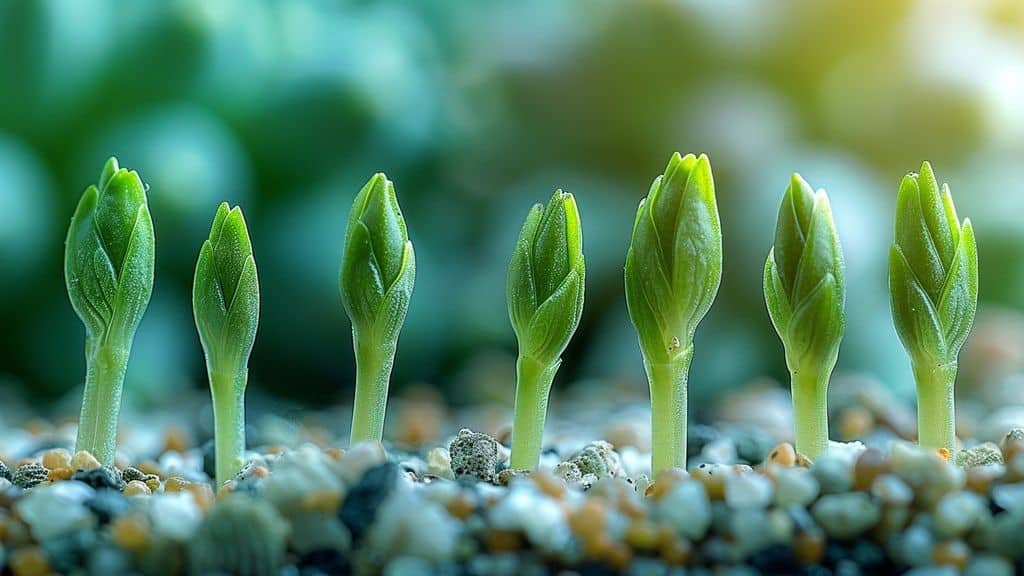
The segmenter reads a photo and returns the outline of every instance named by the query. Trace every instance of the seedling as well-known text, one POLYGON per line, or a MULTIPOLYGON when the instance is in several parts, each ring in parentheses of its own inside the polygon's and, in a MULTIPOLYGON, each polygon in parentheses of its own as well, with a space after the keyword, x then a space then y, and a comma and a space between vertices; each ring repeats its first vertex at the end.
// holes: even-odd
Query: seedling
POLYGON ((519 346, 510 467, 514 469, 533 469, 539 462, 543 432, 551 384, 561 362, 561 357, 580 321, 584 298, 585 265, 582 250, 582 234, 579 213, 573 196, 558 189, 552 196, 546 207, 536 203, 529 211, 514 249, 507 276, 507 300, 510 318, 519 346))
POLYGON ((259 285, 252 247, 243 215, 239 207, 230 208, 227 203, 222 203, 216 213, 209 237, 202 246, 196 267, 193 290, 193 307, 196 325, 205 354, 214 410, 216 481, 219 486, 233 477, 242 469, 245 446, 245 421, 244 402, 248 371, 248 360, 254 343, 259 317, 259 285))
POLYGON ((115 455, 117 427, 124 377, 136 329, 148 305, 152 291, 154 272, 154 233, 146 196, 146 190, 137 172, 119 168, 116 158, 110 158, 104 166, 97 186, 90 185, 83 194, 72 219, 66 240, 65 261, 66 284, 71 304, 86 328, 86 380, 75 451, 90 451, 102 464, 112 464, 115 455))
POLYGON ((356 197, 348 221, 340 282, 343 304, 351 321, 357 370, 354 409, 350 440, 352 444, 367 440, 381 441, 390 378, 399 335, 406 316, 415 279, 415 256, 399 206, 393 185, 382 172, 373 176, 356 197))
POLYGON ((655 475, 663 469, 686 466, 687 388, 688 372, 693 355, 693 339, 696 328, 713 304, 721 279, 722 255, 721 230, 710 163, 706 155, 684 157, 674 153, 664 173, 655 179, 646 198, 639 203, 625 266, 625 289, 629 315, 637 331, 650 388, 652 413, 652 470, 655 475))
POLYGON ((828 448, 827 391, 830 377, 836 363, 845 325, 845 274, 843 257, 828 198, 824 190, 815 191, 799 174, 793 174, 779 211, 774 243, 766 262, 764 273, 764 293, 770 317, 784 345, 791 382, 796 449, 812 459, 826 452, 828 448))
POLYGON ((955 449, 954 385, 956 377, 958 355, 973 325, 978 297, 978 266, 975 236, 969 219, 959 220, 947 185, 939 187, 929 162, 924 162, 919 175, 912 173, 904 177, 899 190, 895 222, 895 239, 890 251, 889 280, 892 311, 896 330, 911 359, 917 389, 919 440, 922 447, 955 449))

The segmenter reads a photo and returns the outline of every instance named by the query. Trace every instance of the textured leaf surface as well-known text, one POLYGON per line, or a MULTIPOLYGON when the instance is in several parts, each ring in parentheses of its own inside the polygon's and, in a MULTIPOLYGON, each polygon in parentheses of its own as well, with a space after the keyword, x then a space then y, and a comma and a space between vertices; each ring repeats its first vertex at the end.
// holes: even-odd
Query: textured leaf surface
POLYGON ((112 157, 105 165, 100 177, 99 186, 89 186, 83 194, 69 227, 65 251, 65 276, 69 297, 75 310, 85 325, 90 340, 98 344, 114 344, 118 346, 129 346, 152 293, 155 247, 153 227, 148 208, 144 185, 136 172, 120 168, 112 157))
POLYGON ((361 334, 372 335, 375 342, 395 343, 406 315, 415 279, 415 255, 397 199, 393 184, 379 172, 371 178, 356 197, 349 216, 340 282, 343 303, 355 330, 361 334))
POLYGON ((652 361, 666 362, 690 346, 696 327, 710 309, 721 280, 722 252, 721 231, 710 164, 706 156, 682 155, 673 154, 663 175, 655 178, 647 197, 639 204, 625 267, 625 284, 628 309, 645 355, 652 361))
POLYGON ((582 250, 582 233, 577 206, 572 195, 558 190, 552 196, 547 206, 534 205, 528 213, 513 252, 507 277, 507 300, 510 319, 519 342, 521 353, 546 365, 557 362, 578 326, 582 311, 584 295, 585 265, 582 250))
POLYGON ((959 221, 948 186, 939 186, 930 165, 926 161, 918 174, 909 174, 902 180, 897 201, 894 242, 890 251, 889 271, 890 297, 895 327, 902 341, 915 360, 925 359, 936 364, 948 364, 955 361, 973 326, 978 297, 978 267, 976 243, 972 225, 969 220, 959 221))
POLYGON ((764 294, 770 317, 785 347, 790 370, 831 368, 835 363, 845 326, 845 274, 843 257, 828 198, 824 191, 815 192, 803 178, 794 173, 781 205, 777 222, 774 245, 766 261, 764 277, 764 294))
POLYGON ((222 202, 215 216, 209 237, 202 246, 196 268, 193 290, 193 306, 196 324, 211 372, 224 370, 234 372, 245 368, 255 339, 259 317, 259 285, 253 252, 244 217, 239 207, 232 208, 222 202))

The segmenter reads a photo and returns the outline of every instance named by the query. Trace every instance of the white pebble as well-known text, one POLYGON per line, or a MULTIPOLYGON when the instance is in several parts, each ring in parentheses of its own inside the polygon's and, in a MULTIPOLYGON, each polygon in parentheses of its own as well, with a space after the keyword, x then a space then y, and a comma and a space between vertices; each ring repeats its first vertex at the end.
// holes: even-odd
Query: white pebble
POLYGON ((559 503, 536 490, 531 482, 515 482, 511 487, 505 497, 490 510, 490 519, 494 528, 505 530, 522 530, 532 544, 543 550, 554 552, 559 551, 570 543, 571 535, 562 508, 559 503))
POLYGON ((202 520, 202 513, 190 492, 184 491, 182 492, 154 494, 150 499, 149 518, 155 534, 176 540, 187 540, 195 531, 202 520))
POLYGON ((427 468, 426 473, 432 475, 448 479, 454 479, 454 474, 451 467, 452 460, 448 449, 444 447, 436 447, 428 451, 426 456, 427 468))
POLYGON ((725 493, 725 499, 728 506, 734 509, 755 508, 765 508, 771 503, 773 496, 773 484, 768 478, 756 473, 748 473, 744 474, 731 474, 726 478, 725 493))
POLYGON ((712 521, 712 510, 703 484, 695 481, 685 481, 680 483, 675 487, 658 502, 656 511, 659 518, 665 521, 683 536, 695 541, 702 539, 706 533, 712 521))
POLYGON ((943 496, 936 507, 934 515, 935 531, 944 536, 951 537, 961 536, 973 528, 987 511, 987 504, 984 498, 972 492, 966 491, 958 491, 943 496))
POLYGON ((788 468, 777 468, 776 477, 775 503, 780 507, 792 505, 807 506, 817 498, 819 491, 819 485, 813 474, 807 468, 792 467, 788 468))
POLYGON ((75 481, 68 481, 30 490, 26 496, 17 502, 16 507, 19 515, 29 526, 34 537, 40 542, 92 525, 93 517, 89 510, 84 506, 84 502, 94 495, 95 490, 86 484, 75 481))

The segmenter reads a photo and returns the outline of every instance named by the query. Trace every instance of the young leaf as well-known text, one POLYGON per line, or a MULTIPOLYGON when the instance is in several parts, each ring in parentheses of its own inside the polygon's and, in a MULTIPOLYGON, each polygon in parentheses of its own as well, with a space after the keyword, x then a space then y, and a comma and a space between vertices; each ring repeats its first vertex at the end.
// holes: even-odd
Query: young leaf
POLYGON ((145 188, 137 173, 120 168, 115 158, 110 158, 102 170, 98 186, 89 186, 83 194, 70 224, 65 247, 65 278, 70 301, 86 327, 86 383, 76 449, 91 451, 103 464, 112 462, 115 449, 117 422, 124 375, 135 332, 149 302, 153 286, 155 246, 153 227, 148 207, 145 188))
POLYGON ((794 173, 779 212, 774 244, 765 264, 764 293, 770 317, 785 347, 788 366, 791 372, 803 370, 831 372, 836 360, 845 325, 845 265, 827 194, 822 190, 815 193, 808 183, 794 173))
POLYGON ((671 158, 664 174, 655 179, 645 200, 641 202, 636 216, 625 268, 626 299, 630 317, 637 330, 642 351, 649 362, 668 363, 691 346, 696 327, 710 309, 721 281, 722 259, 721 231, 710 164, 706 155, 696 157, 691 154, 683 157, 676 153, 671 158))

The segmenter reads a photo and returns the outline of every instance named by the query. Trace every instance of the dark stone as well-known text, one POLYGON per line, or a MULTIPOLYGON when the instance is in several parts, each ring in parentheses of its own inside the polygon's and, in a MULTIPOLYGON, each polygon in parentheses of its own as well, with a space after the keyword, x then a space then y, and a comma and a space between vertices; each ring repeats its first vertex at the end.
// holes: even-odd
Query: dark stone
POLYGON ((12 478, 12 483, 22 489, 30 489, 48 479, 48 470, 44 467, 37 463, 31 462, 19 466, 14 472, 12 478))
POLYGON ((87 500, 84 504, 96 517, 100 525, 104 525, 130 511, 132 507, 131 502, 119 490, 98 490, 94 496, 87 500))
POLYGON ((756 552, 748 558, 749 565, 763 574, 770 576, 796 574, 800 572, 800 566, 796 559, 790 546, 781 544, 777 544, 756 552))
POLYGON ((351 566, 347 558, 338 549, 316 549, 307 553, 300 558, 297 564, 300 576, 324 576, 331 575, 346 576, 352 573, 351 566))
POLYGON ((111 467, 107 466, 102 467, 87 471, 83 470, 77 472, 72 476, 72 480, 80 481, 98 490, 108 489, 122 491, 126 484, 119 473, 111 467))
POLYGON ((393 463, 388 462, 367 470, 346 496, 339 512, 339 519, 349 530, 355 543, 360 541, 373 523, 378 509, 397 486, 400 475, 399 467, 393 463))
POLYGON ((92 530, 75 530, 75 531, 53 538, 41 543, 53 570, 61 574, 69 574, 77 568, 86 564, 91 553, 96 544, 96 532, 92 530))
POLYGON ((122 480, 126 483, 133 481, 141 481, 145 482, 149 475, 146 474, 136 468, 129 466, 122 470, 121 473, 122 480))
POLYGON ((13 474, 9 467, 2 461, 0 461, 0 477, 9 481, 12 481, 13 477, 13 474))

